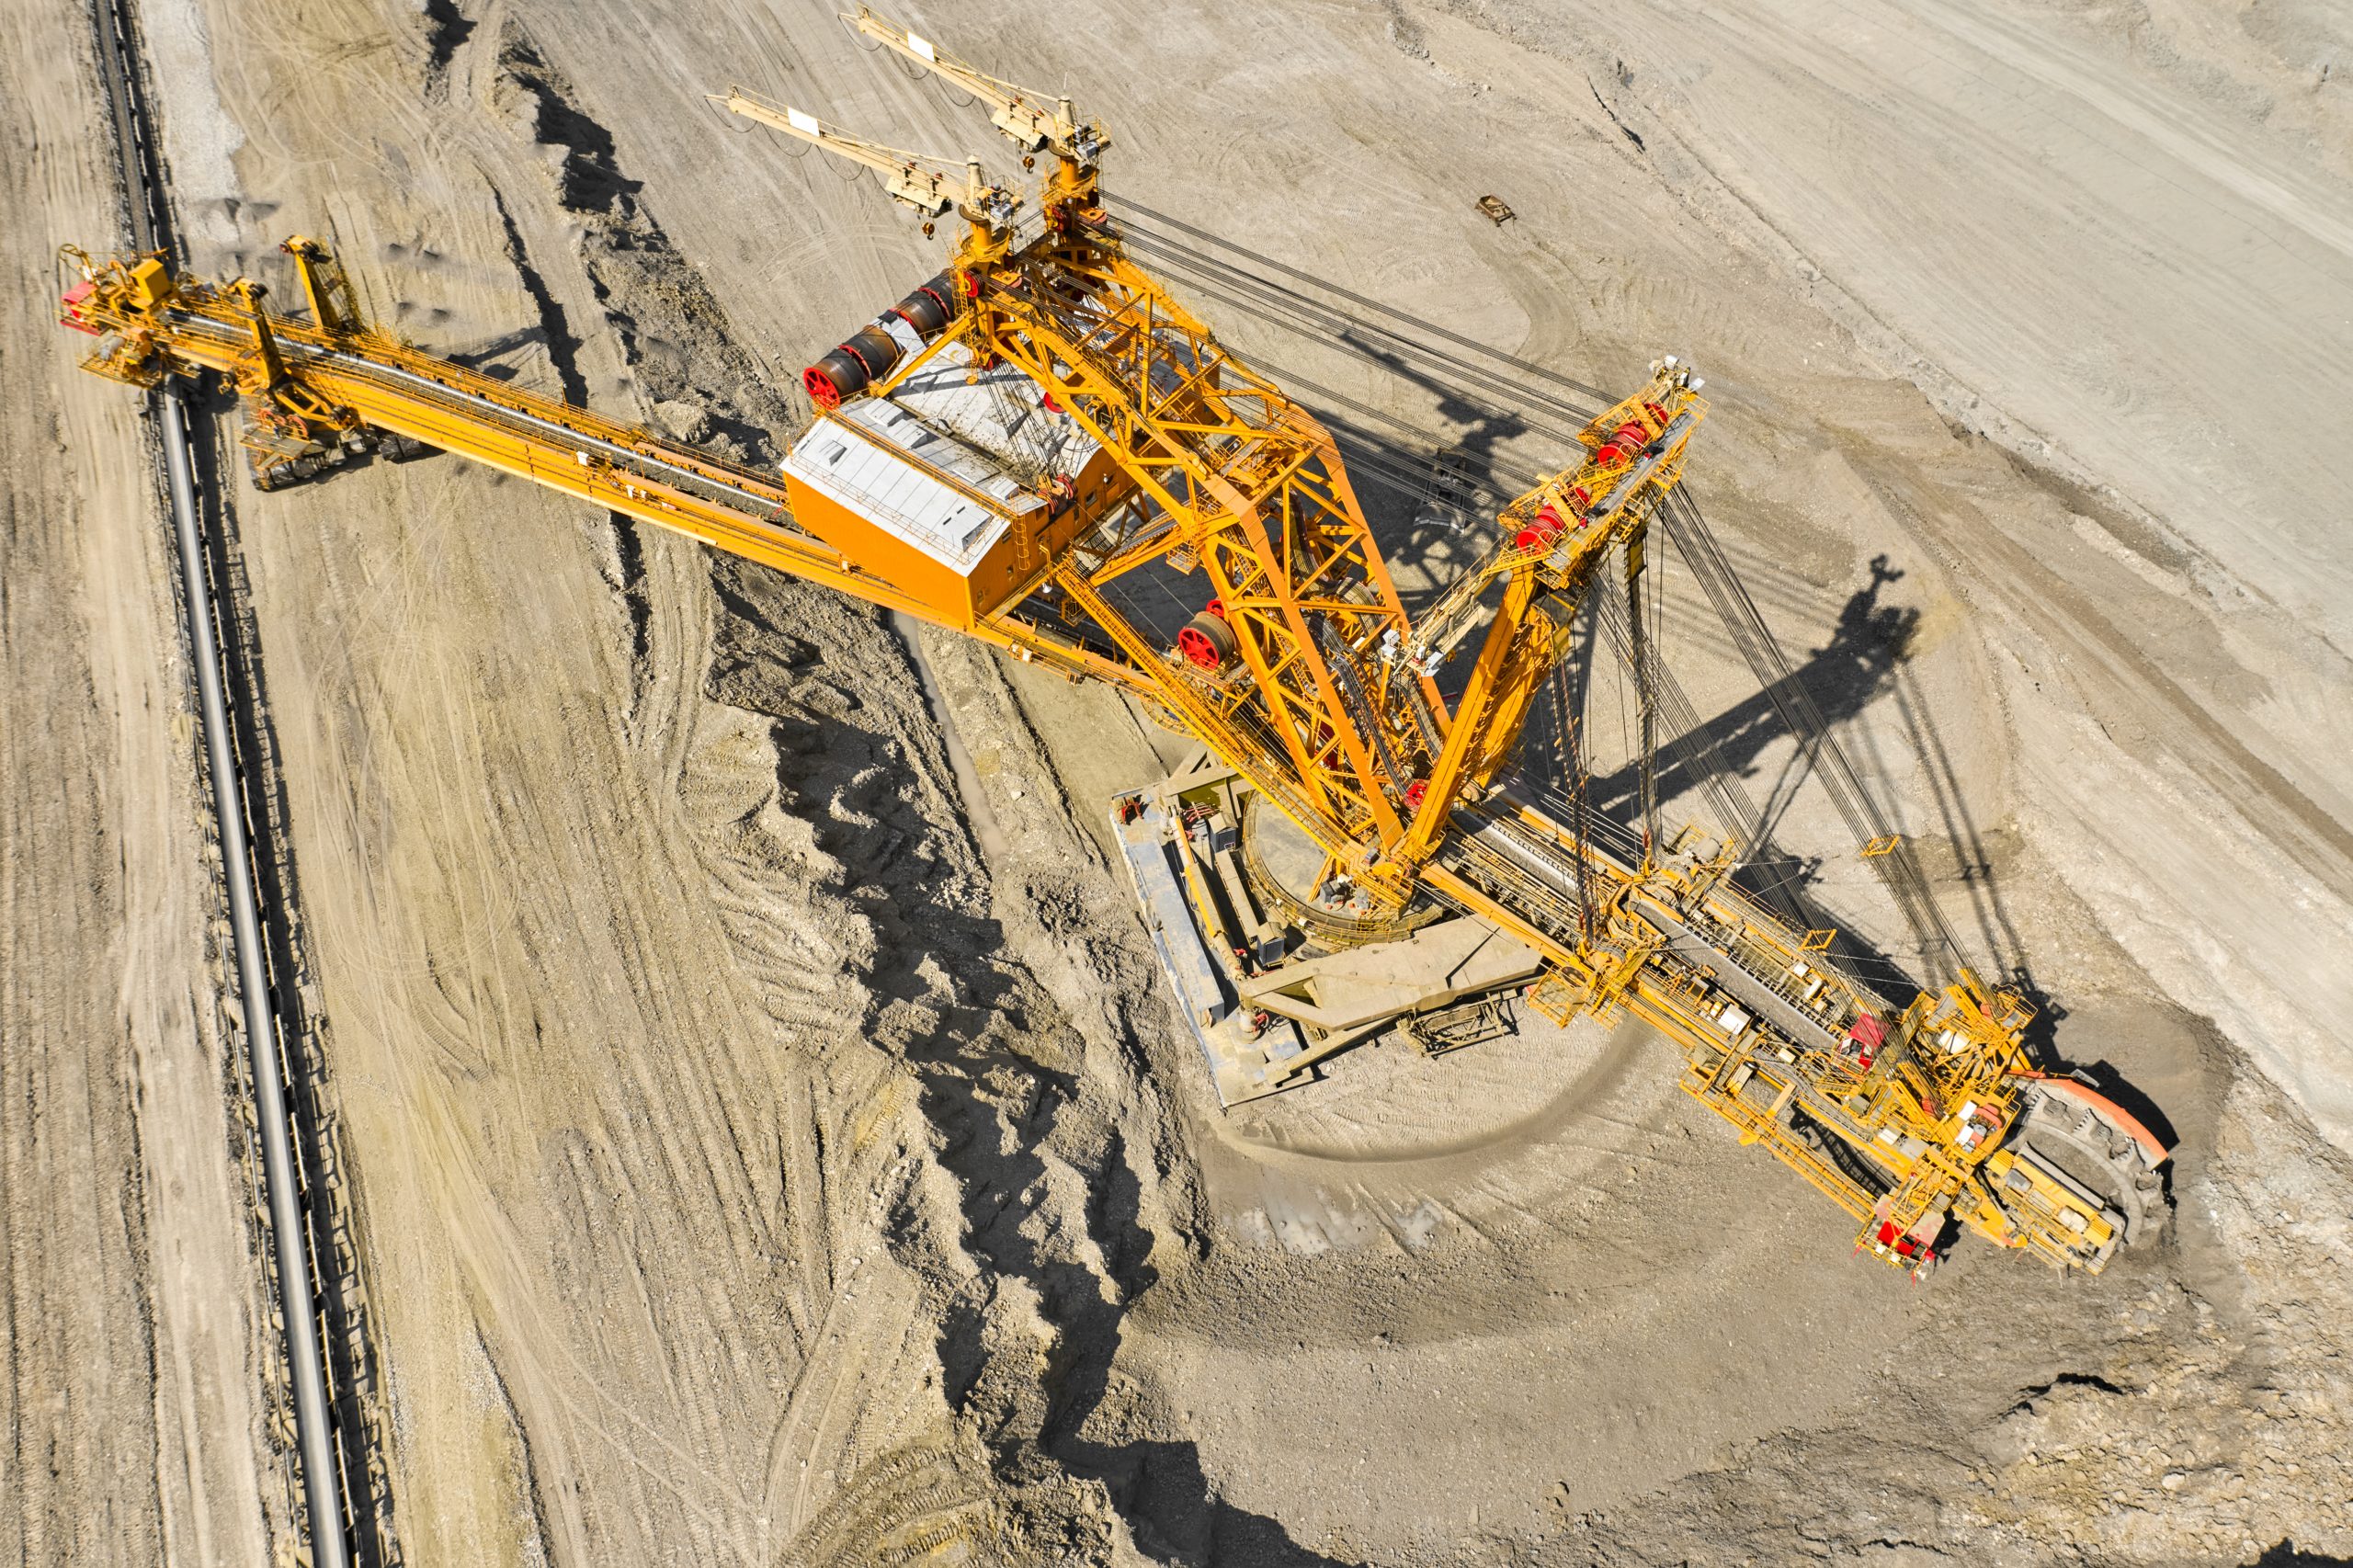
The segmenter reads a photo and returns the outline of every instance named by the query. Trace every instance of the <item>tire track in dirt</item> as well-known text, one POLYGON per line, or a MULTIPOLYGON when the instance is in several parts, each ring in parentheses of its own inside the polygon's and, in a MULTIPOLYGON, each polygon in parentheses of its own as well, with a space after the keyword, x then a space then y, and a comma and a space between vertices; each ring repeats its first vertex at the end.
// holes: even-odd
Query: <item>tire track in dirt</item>
MULTIPOLYGON (((801 1371, 769 1437, 767 1472, 784 1476, 763 1528, 780 1536, 824 1517, 842 1479, 958 1407, 961 1469, 986 1481, 992 1541, 1103 1541, 1100 1495, 1061 1478, 1037 1445, 1048 1417, 1035 1358, 1059 1342, 1057 1290, 1103 1300, 1087 1209, 1104 1159, 1124 1171, 1126 1139, 1057 1113, 1085 1046, 1007 942, 988 869, 962 827, 938 730, 905 651, 874 616, 790 583, 721 562, 709 568, 720 609, 704 686, 644 690, 633 704, 632 743, 655 767, 644 787, 676 792, 685 834, 643 862, 682 899, 707 898, 732 957, 790 1050, 781 1064, 752 1061, 753 1040, 713 1041, 726 1073, 672 1069, 654 1051, 621 1056, 598 1134, 558 1140, 541 1164, 581 1197, 553 1244, 568 1278, 638 1280, 650 1241, 629 1236, 629 1210, 661 1210, 688 1223, 674 1248, 733 1276, 790 1282, 745 1301, 780 1300, 801 1371), (733 1076, 779 1083, 783 1126, 748 1129, 717 1085, 733 1076), (1027 1154, 1004 1171, 1011 1115, 1072 1144, 1081 1165, 1027 1154), (1056 1280, 1047 1291, 992 1278, 1005 1261, 1056 1280), (842 1265, 886 1242, 895 1270, 842 1265), (973 1228, 991 1226, 998 1256, 972 1251, 973 1228), (1041 1052, 1060 1063, 1050 1089, 1034 1063, 1041 1052), (938 1359, 940 1389, 908 1362, 938 1359), (1067 1283, 1047 1254, 1074 1256, 1067 1283)), ((551 195, 575 221, 572 244, 639 389, 654 404, 691 402, 710 415, 717 441, 761 453, 781 415, 688 266, 670 247, 564 81, 510 17, 458 39, 439 61, 447 83, 471 82, 547 152, 551 195)), ((500 1369, 529 1471, 562 1464, 547 1415, 590 1370, 529 1347, 565 1343, 563 1323, 534 1313, 535 1265, 513 1239, 486 1249, 460 1237, 487 1353, 500 1369)), ((665 1426, 707 1427, 729 1418, 704 1392, 742 1382, 721 1363, 757 1325, 706 1301, 718 1324, 662 1327, 665 1285, 645 1274, 635 1291, 678 1410, 665 1426)), ((513 865, 556 854, 547 804, 492 793, 485 812, 446 799, 435 858, 446 866, 513 865)), ((447 681, 390 699, 439 710, 460 778, 507 775, 509 740, 447 681)), ((506 1176, 478 1163, 454 1125, 415 1168, 446 1214, 498 1213, 506 1176)), ((512 1034, 536 1009, 528 986, 455 987, 436 985, 450 1044, 512 1034)), ((401 746, 382 756, 376 790, 435 794, 447 762, 401 746)), ((495 973, 535 973, 548 939, 529 915, 496 937, 495 973)), ((655 608, 651 665, 665 667, 702 628, 655 608)), ((560 373, 576 324, 552 317, 546 277, 529 293, 560 373)), ((551 265, 510 210, 508 260, 542 275, 551 265)), ((594 1518, 557 1506, 543 1525, 584 1547, 594 1518)), ((645 585, 657 608, 679 589, 676 554, 645 585)), ((875 1510, 904 1489, 883 1485, 852 1511, 876 1526, 875 1510)), ((760 1551, 753 1541, 698 1531, 705 1549, 760 1551)), ((1091 1333, 1083 1358, 1100 1363, 1117 1338, 1091 1333)), ((595 919, 592 892, 572 901, 582 922, 595 919)), ((388 993, 378 999, 386 1024, 403 1006, 388 993)), ((599 843, 635 837, 597 824, 599 843)))

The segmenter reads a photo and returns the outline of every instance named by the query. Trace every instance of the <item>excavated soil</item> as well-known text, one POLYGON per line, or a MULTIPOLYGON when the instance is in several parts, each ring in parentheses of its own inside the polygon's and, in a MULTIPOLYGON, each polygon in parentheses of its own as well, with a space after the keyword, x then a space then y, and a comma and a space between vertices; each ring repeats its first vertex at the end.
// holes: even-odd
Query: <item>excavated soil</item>
MULTIPOLYGON (((1111 120, 1115 191, 1590 382, 1628 386, 1661 349, 1695 358, 1715 403, 1690 473, 1749 588, 1925 857, 1948 917, 1983 962, 2031 983, 2051 1051, 2116 1075, 2178 1137, 2169 1223, 2093 1280, 1968 1246, 1922 1288, 1850 1256, 1851 1223, 1677 1094, 1672 1049, 1638 1028, 1540 1028, 1430 1062, 1393 1041, 1354 1051, 1313 1087, 1222 1116, 1168 1006, 1099 815, 1178 751, 1118 701, 440 456, 233 500, 375 1337, 392 1530, 410 1563, 1220 1563, 2324 1562, 2353 1554, 2353 562, 2337 528, 2353 473, 2353 153, 2336 7, 1910 4, 1049 6, 1026 3, 910 17, 1002 74, 1067 91, 1111 120)), ((48 247, 115 235, 84 15, 52 0, 5 23, 11 257, 0 621, 6 653, 0 1041, 9 1368, 0 1546, 25 1562, 257 1562, 287 1550, 288 1476, 246 1194, 165 550, 132 402, 83 375, 46 307, 48 247)), ((846 34, 826 6, 483 0, 144 0, 174 188, 197 270, 288 279, 273 245, 295 231, 332 240, 379 320, 470 365, 766 462, 801 416, 797 368, 941 260, 875 189, 732 122, 701 97, 739 82, 896 144, 992 155, 982 119, 846 34)), ((1899 968, 1917 959, 1690 583, 1668 578, 1669 658, 1828 909, 1899 968)), ((1463 443, 1532 459, 1533 435, 1208 310, 1245 348, 1463 443)), ((1378 501, 1411 591, 1460 551, 1378 501)))

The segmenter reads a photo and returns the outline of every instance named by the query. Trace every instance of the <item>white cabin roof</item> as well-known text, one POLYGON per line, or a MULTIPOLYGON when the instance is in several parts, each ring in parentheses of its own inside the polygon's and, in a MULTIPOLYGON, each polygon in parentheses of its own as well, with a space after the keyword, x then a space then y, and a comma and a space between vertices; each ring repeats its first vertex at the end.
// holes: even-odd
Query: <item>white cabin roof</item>
POLYGON ((970 354, 961 342, 950 344, 884 396, 858 398, 823 415, 793 446, 782 467, 789 475, 961 574, 969 574, 1017 517, 1046 506, 1032 485, 1050 473, 1075 477, 1097 446, 1070 416, 1044 409, 1037 384, 1009 365, 972 375, 970 354))

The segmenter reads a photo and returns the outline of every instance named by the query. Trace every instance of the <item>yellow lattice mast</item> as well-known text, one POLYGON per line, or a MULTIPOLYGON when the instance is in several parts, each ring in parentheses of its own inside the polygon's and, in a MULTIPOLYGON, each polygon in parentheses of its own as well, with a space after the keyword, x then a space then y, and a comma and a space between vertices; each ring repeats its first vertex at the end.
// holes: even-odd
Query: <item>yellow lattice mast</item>
POLYGON ((1406 708, 1411 699, 1436 706, 1435 687, 1391 679, 1380 653, 1399 647, 1411 631, 1328 433, 1266 379, 1252 371, 1109 244, 1076 259, 1053 257, 1049 277, 1017 265, 982 291, 972 328, 995 352, 1020 367, 1113 454, 1131 486, 1119 508, 1059 566, 1057 582, 1124 644, 1138 641, 1103 596, 1117 579, 1152 562, 1168 562, 1202 579, 1202 610, 1179 635, 1179 658, 1149 653, 1176 704, 1214 715, 1231 761, 1254 776, 1272 774, 1270 796, 1315 818, 1302 824, 1357 859, 1400 834, 1404 798, 1427 749, 1406 708))
POLYGON ((1604 554, 1622 546, 1636 574, 1647 520, 1679 475, 1684 449, 1701 412, 1686 370, 1666 360, 1650 387, 1596 419, 1581 436, 1588 456, 1506 512, 1506 535, 1543 548, 1504 546, 1442 606, 1444 649, 1408 626, 1330 437, 1312 417, 1237 359, 1122 250, 1097 205, 1106 133, 1071 104, 991 76, 863 6, 845 22, 986 104, 993 124, 1026 154, 1050 151, 1058 160, 1041 198, 1050 230, 1043 242, 977 270, 972 331, 988 354, 1017 364, 1116 454, 1134 487, 1122 510, 1070 551, 1056 585, 1141 667, 1160 674, 1167 705, 1317 837, 1358 886, 1390 907, 1404 903, 1464 790, 1483 788, 1514 751, 1534 691, 1565 644, 1568 607, 1604 554), (1103 596, 1118 577, 1157 562, 1201 571, 1211 594, 1176 642, 1186 665, 1170 670, 1103 596), (1507 584, 1455 724, 1432 678, 1497 577, 1507 584))
MULTIPOLYGON (((258 284, 173 278, 161 257, 100 263, 78 253, 61 319, 98 339, 87 368, 139 386, 210 369, 232 380, 248 414, 244 446, 265 488, 369 449, 395 457, 423 442, 1132 694, 1155 706, 1302 829, 1373 906, 1369 937, 1387 940, 1412 923, 1385 921, 1424 890, 1523 944, 1543 968, 1529 999, 1546 1009, 1641 1017, 1683 1051, 1684 1087, 1866 1222, 1859 1242, 1903 1267, 1925 1267, 1950 1221, 2066 1264, 2097 1268, 2124 1234, 2128 1220, 2011 1136, 2034 1102, 2076 1107, 2095 1161, 2128 1147, 2144 1196, 2165 1149, 2112 1103, 2027 1068, 2024 1006, 1974 979, 1893 1007, 1826 962, 1827 934, 1792 931, 1734 889, 1735 846, 1658 844, 1639 585, 1649 527, 1677 482, 1704 405, 1688 369, 1661 360, 1645 387, 1584 427, 1578 461, 1503 509, 1500 543, 1415 624, 1404 615, 1330 434, 1136 265, 1097 207, 1101 129, 942 55, 931 43, 861 11, 858 29, 976 94, 1025 153, 1052 151, 1042 234, 1017 244, 1017 198, 979 167, 889 149, 738 89, 721 100, 732 111, 870 169, 927 223, 954 211, 967 223, 949 266, 808 369, 815 415, 794 437, 779 476, 506 384, 369 327, 322 246, 290 240, 312 319, 272 313, 258 284), (1621 564, 1645 720, 1642 851, 1620 859, 1589 844, 1581 807, 1565 824, 1495 787, 1585 598, 1621 564), (1175 634, 1128 608, 1146 575, 1199 608, 1175 634), (1449 711, 1435 675, 1485 624, 1459 702, 1449 711)), ((1252 1096, 1297 1083, 1315 1053, 1258 1054, 1252 1096)))
MULTIPOLYGON (((1107 455, 1114 472, 1053 517, 1031 519, 1015 554, 1031 567, 974 603, 975 615, 1017 617, 1033 595, 1057 597, 1065 622, 1100 636, 1171 713, 1246 776, 1364 884, 1402 903, 1411 881, 1386 868, 1447 721, 1433 681, 1403 669, 1410 627, 1329 434, 1267 379, 1253 371, 1121 251, 1115 234, 1093 222, 1057 225, 1017 250, 978 218, 956 261, 962 312, 942 335, 862 390, 885 397, 955 354, 976 374, 1011 366, 1107 455), (1135 624, 1106 594, 1122 576, 1160 562, 1201 579, 1200 609, 1170 649, 1165 637, 1135 624)), ((1050 119, 1019 121, 1012 135, 1039 135, 1062 156, 1063 200, 1091 199, 1100 136, 1063 108, 1050 119)), ((732 109, 906 180, 907 159, 735 91, 722 100, 732 109)), ((936 187, 921 183, 893 197, 923 210, 936 187)), ((859 21, 905 51, 904 36, 867 15, 859 21)), ((996 94, 1001 130, 1015 97, 996 94)), ((988 80, 952 64, 966 86, 988 80)))
POLYGON ((1650 384, 1589 422, 1577 437, 1588 455, 1578 466, 1550 478, 1503 509, 1498 540, 1483 562, 1460 578, 1420 620, 1410 658, 1415 668, 1435 668, 1470 631, 1486 594, 1499 579, 1505 588, 1418 810, 1393 858, 1412 867, 1425 863, 1445 835, 1450 811, 1465 792, 1483 790, 1516 751, 1534 695, 1565 653, 1578 606, 1608 557, 1622 551, 1633 626, 1642 627, 1639 585, 1649 522, 1680 477, 1688 441, 1705 413, 1697 379, 1671 355, 1654 366, 1650 384))

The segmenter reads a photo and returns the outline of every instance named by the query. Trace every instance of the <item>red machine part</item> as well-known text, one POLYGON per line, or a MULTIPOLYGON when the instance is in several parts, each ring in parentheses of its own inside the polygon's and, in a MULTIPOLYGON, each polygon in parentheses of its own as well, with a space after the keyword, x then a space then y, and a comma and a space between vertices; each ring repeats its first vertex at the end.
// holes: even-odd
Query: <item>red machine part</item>
POLYGON ((1890 1214, 1891 1199, 1882 1198, 1874 1210, 1873 1220, 1858 1242, 1858 1250, 1866 1244, 1881 1254, 1889 1253, 1913 1266, 1915 1280, 1926 1267, 1941 1260, 1935 1244, 1946 1226, 1948 1216, 1939 1210, 1923 1215, 1907 1229, 1899 1227, 1890 1214))
POLYGON ((1640 423, 1629 422, 1619 426, 1611 435, 1608 441, 1597 450, 1592 460, 1595 466, 1605 468, 1631 460, 1641 454, 1653 438, 1651 433, 1640 423))
MULTIPOLYGON (((843 393, 827 372, 827 368, 823 363, 805 368, 801 380, 804 390, 817 407, 823 410, 829 410, 839 406, 843 393)), ((827 360, 835 357, 828 355, 827 360)))
POLYGON ((1883 1021, 1870 1013, 1859 1013, 1849 1030, 1847 1043, 1856 1051, 1858 1062, 1860 1068, 1867 1070, 1871 1066, 1885 1038, 1886 1027, 1883 1021))
POLYGON ((1556 507, 1548 502, 1515 537, 1515 546, 1522 551, 1549 547, 1565 528, 1565 521, 1556 507))
POLYGON ((2153 1169, 2170 1158, 2170 1148, 2134 1116, 2108 1097, 2072 1079, 2054 1074, 2042 1077, 2042 1087, 2086 1106, 2143 1148, 2153 1169))
POLYGON ((802 388, 821 410, 830 410, 889 373, 903 356, 902 345, 881 324, 893 316, 912 329, 920 342, 930 344, 961 311, 961 301, 976 293, 976 286, 968 275, 943 272, 917 288, 878 318, 802 371, 802 388))
POLYGON ((96 291, 96 283, 85 279, 68 290, 63 297, 61 321, 65 325, 92 335, 100 335, 100 329, 89 324, 82 314, 83 307, 96 291))
POLYGON ((1222 670, 1234 659, 1240 650, 1237 637, 1227 622, 1222 600, 1212 598, 1203 612, 1195 616, 1178 631, 1176 642, 1179 653, 1194 666, 1212 672, 1222 670))

